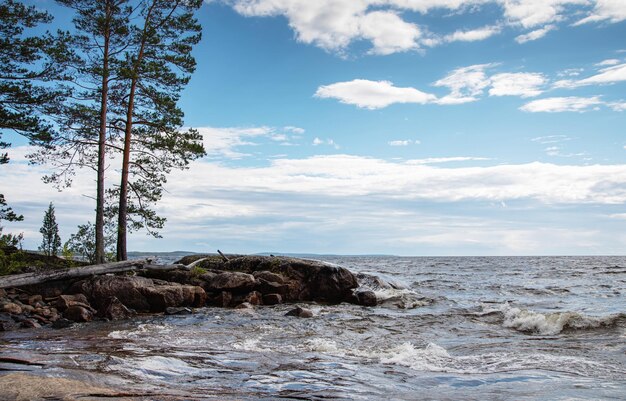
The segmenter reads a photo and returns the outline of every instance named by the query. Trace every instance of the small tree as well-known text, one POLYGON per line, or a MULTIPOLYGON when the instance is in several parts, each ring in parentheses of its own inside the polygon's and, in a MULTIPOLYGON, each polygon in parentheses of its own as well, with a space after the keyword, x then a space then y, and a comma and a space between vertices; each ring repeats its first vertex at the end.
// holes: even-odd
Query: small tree
POLYGON ((56 256, 61 248, 61 240, 59 233, 58 225, 55 218, 54 207, 52 203, 50 203, 47 211, 45 212, 44 217, 43 224, 39 231, 43 236, 43 240, 39 250, 44 252, 45 256, 56 256))
MULTIPOLYGON (((76 233, 71 235, 70 239, 64 244, 64 252, 75 255, 84 260, 86 260, 93 264, 102 262, 96 258, 96 232, 95 225, 89 222, 87 224, 79 225, 76 233)), ((115 234, 115 228, 114 224, 108 223, 105 227, 104 243, 105 247, 105 261, 111 261, 115 259, 115 255, 113 247, 116 241, 115 234)))

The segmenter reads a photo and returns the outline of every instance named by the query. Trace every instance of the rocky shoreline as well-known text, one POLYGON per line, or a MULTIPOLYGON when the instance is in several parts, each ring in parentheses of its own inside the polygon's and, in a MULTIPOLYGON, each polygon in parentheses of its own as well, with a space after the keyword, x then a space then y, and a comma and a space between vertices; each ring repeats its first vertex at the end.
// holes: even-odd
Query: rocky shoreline
MULTIPOLYGON (((177 314, 193 313, 193 308, 209 306, 231 308, 253 308, 259 306, 286 303, 313 302, 332 304, 345 302, 372 307, 377 304, 376 295, 371 291, 360 291, 356 275, 342 267, 318 261, 285 257, 257 256, 192 255, 182 258, 170 269, 138 269, 124 273, 94 275, 90 277, 55 280, 39 284, 0 289, 0 331, 43 327, 64 328, 78 322, 127 319, 139 314, 154 313, 177 314)), ((309 318, 311 314, 306 308, 297 307, 286 315, 309 318)))

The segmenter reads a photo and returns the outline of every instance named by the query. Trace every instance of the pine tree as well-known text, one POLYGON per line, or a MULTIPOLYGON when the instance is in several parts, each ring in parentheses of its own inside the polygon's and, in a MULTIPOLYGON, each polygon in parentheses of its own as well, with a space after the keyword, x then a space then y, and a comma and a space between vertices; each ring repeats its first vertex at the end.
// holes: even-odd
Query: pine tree
MULTIPOLYGON (((28 30, 49 22, 53 19, 50 14, 40 11, 34 6, 26 6, 20 2, 12 0, 0 0, 0 150, 10 148, 10 143, 2 140, 3 133, 12 132, 25 136, 31 144, 47 146, 54 134, 53 125, 47 116, 57 114, 59 105, 67 94, 67 89, 59 83, 68 79, 67 66, 75 57, 68 45, 70 36, 64 32, 59 32, 54 35, 47 32, 36 36, 28 36, 28 30)), ((20 220, 6 204, 4 197, 0 193, 0 212, 5 220, 20 220)), ((0 153, 0 165, 8 163, 10 156, 6 153, 0 153)))
POLYGON ((59 230, 55 215, 55 210, 53 205, 51 202, 48 208, 44 215, 43 224, 39 231, 43 236, 43 240, 39 250, 44 252, 45 256, 56 256, 61 248, 61 239, 59 235, 59 230))
POLYGON ((126 79, 127 87, 120 110, 124 135, 121 182, 118 190, 119 204, 117 209, 118 221, 117 260, 127 260, 127 235, 129 216, 137 216, 135 220, 131 217, 131 228, 146 227, 153 236, 165 221, 149 207, 160 199, 167 174, 174 168, 184 169, 190 161, 205 154, 198 131, 180 132, 183 122, 183 112, 176 106, 180 93, 189 81, 196 65, 195 60, 191 54, 193 46, 199 42, 201 37, 201 28, 193 14, 202 4, 202 0, 149 0, 141 3, 140 10, 142 26, 134 25, 132 31, 132 45, 126 53, 125 62, 120 71, 120 76, 126 79))

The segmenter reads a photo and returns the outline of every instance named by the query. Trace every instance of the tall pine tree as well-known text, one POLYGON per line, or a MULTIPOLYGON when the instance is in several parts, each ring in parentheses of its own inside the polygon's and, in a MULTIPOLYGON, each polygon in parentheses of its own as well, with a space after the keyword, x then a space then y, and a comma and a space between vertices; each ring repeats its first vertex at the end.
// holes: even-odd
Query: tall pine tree
POLYGON ((140 24, 134 25, 132 32, 132 45, 127 52, 120 74, 126 81, 127 87, 120 110, 122 117, 120 128, 124 132, 121 180, 117 195, 119 197, 117 255, 118 260, 127 260, 127 236, 129 216, 135 216, 131 228, 145 227, 153 234, 162 226, 164 220, 150 207, 160 199, 167 174, 174 168, 185 169, 189 162, 204 154, 200 136, 196 130, 180 131, 183 124, 183 112, 176 106, 180 93, 189 81, 196 64, 191 52, 193 47, 201 39, 201 28, 193 14, 202 4, 202 0, 148 0, 140 3, 140 24))
POLYGON ((55 215, 55 210, 53 205, 51 202, 48 208, 44 215, 43 224, 39 231, 43 237, 43 241, 39 248, 46 256, 56 256, 61 248, 61 239, 59 235, 59 230, 55 215))

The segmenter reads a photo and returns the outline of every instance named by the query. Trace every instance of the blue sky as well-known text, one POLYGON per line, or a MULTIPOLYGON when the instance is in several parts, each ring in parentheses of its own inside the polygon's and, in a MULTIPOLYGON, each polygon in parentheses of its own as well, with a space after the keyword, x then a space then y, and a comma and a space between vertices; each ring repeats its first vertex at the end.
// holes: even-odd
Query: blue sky
MULTIPOLYGON (((137 233, 130 237, 129 249, 150 251, 185 250, 195 251, 336 253, 340 254, 471 255, 625 254, 626 242, 626 0, 212 0, 197 13, 203 27, 203 39, 194 52, 199 65, 180 102, 187 125, 202 131, 208 156, 171 177, 159 211, 169 219, 161 240, 137 233)), ((73 187, 61 193, 39 181, 47 167, 28 167, 22 159, 29 149, 15 137, 11 164, 2 167, 2 189, 13 207, 27 217, 23 223, 6 224, 7 229, 26 233, 25 247, 35 248, 40 241, 38 230, 48 201, 54 201, 64 241, 77 225, 92 219, 93 173, 84 170, 73 187)), ((55 14, 58 24, 70 16, 50 1, 33 2, 55 14)), ((113 186, 118 167, 113 160, 109 172, 113 186)))

